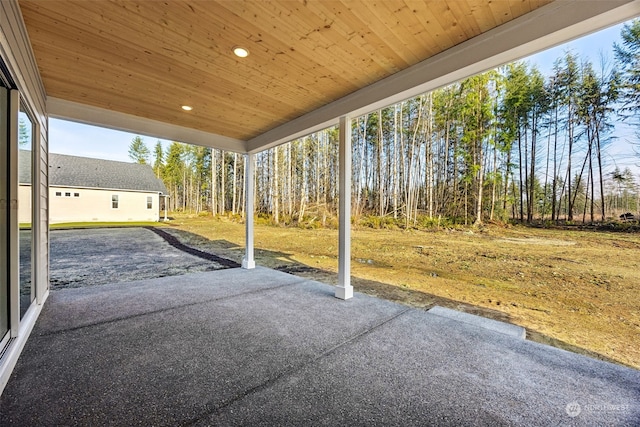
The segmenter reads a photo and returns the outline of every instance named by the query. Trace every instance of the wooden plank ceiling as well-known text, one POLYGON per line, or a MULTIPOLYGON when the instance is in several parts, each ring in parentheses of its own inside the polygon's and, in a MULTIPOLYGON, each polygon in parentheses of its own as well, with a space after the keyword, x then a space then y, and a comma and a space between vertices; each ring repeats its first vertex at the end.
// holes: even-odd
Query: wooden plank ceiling
POLYGON ((242 1, 238 0, 196 1, 19 0, 20 5, 48 96, 156 120, 242 140, 246 140, 353 92, 546 4, 552 0, 513 0, 505 1, 467 0, 368 0, 242 1), (251 54, 243 59, 233 56, 234 46, 244 46, 251 54), (193 111, 183 112, 181 105, 192 105, 193 111))

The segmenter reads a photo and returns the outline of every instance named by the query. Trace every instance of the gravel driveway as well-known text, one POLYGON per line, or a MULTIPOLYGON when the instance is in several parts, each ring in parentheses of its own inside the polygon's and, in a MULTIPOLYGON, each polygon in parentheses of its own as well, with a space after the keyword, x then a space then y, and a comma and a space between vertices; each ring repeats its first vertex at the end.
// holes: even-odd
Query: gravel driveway
POLYGON ((143 228, 106 228, 95 229, 52 230, 50 240, 50 279, 51 289, 90 286, 184 274, 194 272, 217 270, 226 267, 216 262, 203 259, 175 248, 153 231, 143 228))

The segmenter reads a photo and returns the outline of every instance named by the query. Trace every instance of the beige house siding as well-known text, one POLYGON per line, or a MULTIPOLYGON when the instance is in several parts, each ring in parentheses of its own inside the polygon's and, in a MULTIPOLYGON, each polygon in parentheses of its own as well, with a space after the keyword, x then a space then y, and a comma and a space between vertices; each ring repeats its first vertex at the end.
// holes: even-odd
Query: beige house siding
MULTIPOLYGON (((160 196, 156 193, 148 193, 118 190, 101 190, 82 188, 50 187, 49 192, 51 205, 49 214, 51 224, 58 224, 68 222, 114 222, 137 221, 160 221, 160 196), (112 197, 118 195, 118 209, 112 208, 112 197), (151 209, 147 209, 147 197, 151 197, 151 209), (60 192, 60 196, 55 195, 60 192), (67 192, 71 196, 66 196, 67 192)), ((18 190, 19 200, 25 201, 18 206, 18 221, 22 224, 27 224, 31 222, 31 186, 21 185, 18 190)))
POLYGON ((60 187, 51 187, 49 191, 50 199, 50 223, 79 222, 113 222, 136 221, 159 221, 159 193, 135 192, 120 190, 112 190, 60 187), (112 208, 112 196, 118 196, 118 208, 112 208), (147 208, 147 197, 151 197, 151 209, 147 208))
MULTIPOLYGON (((147 221, 156 222, 160 220, 160 198, 158 193, 131 192, 120 190, 105 190, 58 187, 51 187, 49 191, 50 197, 50 223, 83 222, 108 222, 147 221), (112 195, 118 195, 118 209, 112 208, 112 195), (147 208, 147 197, 151 197, 151 209, 147 208), (60 192, 60 196, 55 195, 60 192), (67 192, 71 196, 66 196, 67 192)), ((31 202, 27 203, 31 198, 31 187, 27 185, 19 185, 19 200, 23 201, 18 208, 19 224, 28 224, 31 220, 31 202)))
POLYGON ((26 224, 30 224, 32 220, 32 207, 31 186, 27 185, 19 185, 18 192, 18 198, 19 202, 18 209, 18 221, 21 225, 26 224))

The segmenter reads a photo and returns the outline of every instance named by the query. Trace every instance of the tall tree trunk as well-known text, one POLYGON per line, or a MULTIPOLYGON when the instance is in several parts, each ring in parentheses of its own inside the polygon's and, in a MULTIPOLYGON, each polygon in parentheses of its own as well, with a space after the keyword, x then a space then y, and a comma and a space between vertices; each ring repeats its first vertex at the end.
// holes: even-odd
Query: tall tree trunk
POLYGON ((466 179, 464 182, 464 221, 466 227, 468 224, 468 183, 466 179))
POLYGON ((515 220, 517 215, 516 210, 516 205, 515 201, 517 200, 517 191, 515 181, 516 180, 512 179, 512 198, 513 196, 514 203, 512 203, 512 216, 513 220, 515 220))
POLYGON ((397 104, 394 107, 393 140, 393 157, 391 162, 393 167, 392 174, 392 193, 393 215, 394 219, 397 219, 398 203, 398 169, 397 165, 398 161, 398 132, 403 131, 398 129, 398 105, 401 107, 402 104, 397 104))
POLYGON ((236 196, 237 190, 237 153, 234 152, 233 157, 233 171, 232 194, 232 213, 234 216, 237 212, 237 208, 236 204, 237 200, 236 196))
POLYGON ((223 215, 225 214, 226 206, 226 186, 225 182, 226 170, 226 156, 224 151, 221 151, 221 176, 220 199, 220 214, 223 215))
POLYGON ((217 150, 211 147, 211 205, 212 215, 216 216, 218 212, 217 185, 218 187, 217 180, 217 150))
MULTIPOLYGON (((550 162, 550 156, 551 136, 551 132, 549 132, 547 138, 546 166, 545 169, 545 177, 543 189, 544 194, 543 199, 543 203, 541 215, 541 219, 544 223, 546 210, 547 209, 548 189, 548 182, 550 162)), ((550 123, 551 119, 549 119, 549 130, 552 123, 550 123)))
POLYGON ((474 223, 476 225, 482 225, 483 196, 484 176, 484 162, 483 145, 484 128, 482 110, 482 97, 479 96, 478 106, 476 114, 477 120, 477 127, 478 131, 475 144, 477 153, 477 157, 476 161, 478 166, 477 187, 476 216, 474 223))
POLYGON ((427 180, 426 178, 428 189, 428 213, 430 220, 434 215, 434 202, 433 198, 434 188, 434 181, 433 136, 433 92, 429 92, 428 97, 429 101, 428 118, 428 128, 425 140, 426 145, 425 150, 427 157, 426 161, 427 167, 427 180))
POLYGON ((273 187, 273 218, 276 225, 280 222, 279 214, 280 208, 279 202, 280 198, 279 185, 279 146, 273 147, 274 163, 274 173, 272 177, 273 187))
POLYGON ((246 208, 245 210, 246 205, 245 192, 247 175, 246 177, 244 162, 240 160, 240 164, 239 168, 242 168, 242 182, 239 191, 240 191, 239 204, 239 209, 241 213, 243 219, 245 218, 246 208))
POLYGON ((577 178, 575 191, 574 191, 573 195, 573 199, 570 199, 569 202, 571 205, 575 207, 575 204, 578 193, 578 191, 586 165, 589 157, 590 157, 591 153, 591 147, 589 147, 587 154, 584 159, 580 172, 580 173, 577 178))
POLYGON ((482 164, 483 161, 482 144, 481 142, 480 149, 478 154, 478 158, 480 166, 478 173, 478 178, 477 201, 476 212, 475 225, 481 225, 482 223, 483 188, 484 182, 484 176, 482 164))
POLYGON ((568 132, 569 144, 567 166, 567 177, 568 187, 567 185, 568 196, 567 217, 568 221, 573 221, 573 201, 576 196, 572 197, 572 182, 571 184, 572 176, 571 168, 573 149, 573 142, 574 144, 573 136, 574 128, 573 124, 572 109, 571 103, 569 106, 568 127, 569 125, 568 132))
POLYGON ((378 110, 378 129, 377 160, 376 169, 378 193, 378 214, 381 218, 385 214, 384 209, 384 193, 382 173, 382 164, 383 158, 382 154, 383 148, 383 123, 382 110, 378 110))
POLYGON ((497 121, 494 120, 493 141, 493 153, 492 176, 492 193, 491 198, 490 217, 490 221, 493 221, 494 217, 496 201, 496 193, 498 172, 497 161, 497 143, 498 145, 497 136, 497 121))
POLYGON ((518 137, 519 163, 519 170, 520 178, 519 187, 520 209, 520 221, 524 223, 524 210, 523 212, 524 207, 523 184, 523 171, 524 169, 522 163, 522 140, 520 128, 518 130, 518 137))
POLYGON ((412 219, 414 222, 417 217, 417 204, 415 192, 417 188, 415 184, 415 154, 418 142, 418 134, 421 127, 421 122, 423 106, 423 95, 419 99, 418 111, 415 120, 414 128, 412 133, 412 137, 408 161, 407 198, 406 202, 407 206, 407 216, 406 225, 408 226, 412 219))
MULTIPOLYGON (((511 172, 511 162, 512 150, 510 146, 507 152, 506 165, 504 179, 504 183, 503 206, 503 210, 507 216, 507 208, 509 179, 511 172)), ((516 220, 515 219, 515 215, 512 215, 512 219, 516 220)), ((515 207, 515 203, 516 202, 512 203, 512 209, 514 205, 515 207)), ((513 195, 515 202, 515 192, 513 195)))
POLYGON ((595 185, 594 186, 593 165, 593 153, 592 146, 594 142, 594 137, 592 132, 588 131, 589 147, 589 174, 591 191, 590 210, 590 220, 592 224, 595 221, 594 216, 594 203, 595 195, 594 191, 595 185))
POLYGON ((294 191, 292 187, 292 183, 293 181, 292 177, 293 173, 292 168, 292 150, 293 144, 287 144, 287 152, 286 150, 287 158, 287 175, 286 186, 288 206, 288 215, 291 219, 293 215, 293 203, 294 191))
POLYGON ((361 139, 357 142, 359 147, 358 166, 359 164, 358 170, 356 188, 357 188, 356 203, 356 216, 361 216, 364 203, 363 189, 366 185, 366 170, 365 165, 368 164, 366 156, 366 144, 367 128, 366 124, 368 115, 363 116, 363 131, 361 139))
POLYGON ((585 190, 585 200, 583 208, 582 224, 586 223, 586 217, 587 207, 589 203, 589 196, 590 180, 590 176, 588 172, 587 175, 587 182, 585 190))
POLYGON ((559 175, 559 166, 557 161, 558 157, 557 153, 558 131, 558 107, 557 102, 554 106, 554 113, 555 117, 554 124, 554 128, 553 169, 552 192, 552 221, 556 221, 558 218, 556 214, 557 188, 557 179, 559 175))
MULTIPOLYGON (((601 219, 604 223, 606 217, 605 212, 605 201, 604 184, 602 164, 601 147, 600 139, 599 134, 599 125, 596 125, 595 130, 596 143, 597 157, 599 172, 600 189, 601 205, 601 212, 602 216, 601 219)), ((640 195, 640 192, 637 193, 640 195)))
POLYGON ((307 195, 307 179, 308 171, 307 173, 306 150, 306 144, 309 138, 310 137, 305 137, 303 141, 301 150, 302 166, 302 174, 301 189, 300 204, 298 218, 298 222, 301 223, 303 222, 305 212, 307 195))
POLYGON ((528 222, 532 222, 533 220, 535 201, 535 174, 536 156, 537 134, 537 119, 538 121, 537 113, 535 111, 532 113, 531 134, 531 154, 530 177, 530 185, 528 201, 528 222))
POLYGON ((184 167, 183 170, 183 176, 182 187, 183 191, 182 192, 182 208, 183 212, 186 212, 187 202, 187 184, 186 171, 186 167, 184 167))

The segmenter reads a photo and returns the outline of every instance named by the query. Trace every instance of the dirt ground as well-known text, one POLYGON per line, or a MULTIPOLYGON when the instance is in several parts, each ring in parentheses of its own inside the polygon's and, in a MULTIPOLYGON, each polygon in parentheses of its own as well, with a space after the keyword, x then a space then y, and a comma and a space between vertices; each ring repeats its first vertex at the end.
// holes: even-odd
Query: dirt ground
MULTIPOLYGON (((438 231, 353 229, 352 234, 352 282, 356 291, 426 309, 436 304, 520 325, 527 329, 529 339, 640 369, 640 234, 558 230, 493 226, 477 230, 444 230, 438 231)), ((337 282, 337 231, 324 229, 311 230, 277 227, 257 224, 255 230, 256 260, 258 264, 333 284, 337 282)), ((185 243, 240 262, 244 246, 244 224, 226 219, 184 216, 173 219, 166 229, 185 243)))
POLYGON ((153 232, 143 228, 104 228, 96 229, 50 230, 50 281, 51 289, 100 285, 104 284, 178 275, 192 272, 216 270, 223 267, 219 264, 190 255, 171 246, 162 238, 153 232))

